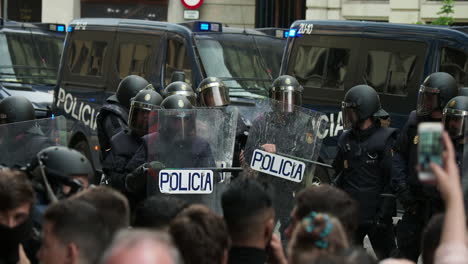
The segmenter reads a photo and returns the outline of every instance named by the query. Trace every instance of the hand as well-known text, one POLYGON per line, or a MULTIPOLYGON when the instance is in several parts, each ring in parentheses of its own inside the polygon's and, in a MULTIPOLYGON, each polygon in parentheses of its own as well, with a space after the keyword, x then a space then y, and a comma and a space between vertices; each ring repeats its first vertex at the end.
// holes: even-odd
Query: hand
POLYGON ((460 178, 459 171, 458 167, 456 163, 454 147, 447 133, 444 131, 442 137, 446 150, 442 155, 444 164, 443 168, 436 164, 431 162, 430 166, 432 171, 435 175, 437 180, 437 184, 442 197, 447 203, 462 196, 462 191, 460 178))
POLYGON ((141 165, 132 172, 127 175, 125 179, 125 188, 128 192, 133 193, 137 193, 144 192, 144 189, 146 185, 146 173, 148 170, 147 165, 146 163, 141 165))
POLYGON ((151 161, 153 162, 145 163, 145 167, 150 175, 153 177, 158 177, 160 170, 165 169, 165 165, 162 163, 158 161, 151 161))
POLYGON ((281 242, 281 241, 278 236, 279 235, 273 234, 271 239, 270 241, 268 253, 268 259, 267 263, 272 264, 286 264, 288 263, 286 258, 284 252, 281 242))
POLYGON ((263 149, 267 152, 272 153, 276 153, 276 145, 274 144, 265 144, 260 147, 263 149))

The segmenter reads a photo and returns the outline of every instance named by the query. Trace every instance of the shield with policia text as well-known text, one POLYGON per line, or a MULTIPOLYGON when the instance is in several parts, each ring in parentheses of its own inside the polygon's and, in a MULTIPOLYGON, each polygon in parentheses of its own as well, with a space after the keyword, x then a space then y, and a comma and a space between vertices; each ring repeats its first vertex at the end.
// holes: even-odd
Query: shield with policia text
POLYGON ((47 118, 21 122, 12 123, 0 125, 0 149, 2 153, 0 155, 0 165, 5 167, 14 168, 18 168, 26 166, 40 150, 50 146, 62 145, 66 145, 67 141, 66 120, 63 116, 52 118, 47 118))
POLYGON ((252 122, 245 150, 245 164, 249 167, 248 174, 257 177, 260 181, 268 183, 274 188, 274 205, 281 230, 285 229, 291 211, 294 205, 294 194, 312 182, 322 141, 318 137, 328 125, 321 117, 322 113, 295 106, 291 109, 274 100, 265 100, 267 105, 266 109, 272 109, 255 118, 252 122))
POLYGON ((221 212, 220 199, 221 193, 230 180, 230 175, 229 171, 232 164, 238 112, 228 112, 218 108, 204 108, 206 109, 174 110, 157 110, 157 125, 151 124, 150 127, 157 128, 155 132, 150 134, 147 141, 148 159, 151 168, 158 168, 148 175, 147 188, 147 194, 150 195, 162 193, 174 195, 191 203, 201 203, 205 205, 219 213, 221 212))

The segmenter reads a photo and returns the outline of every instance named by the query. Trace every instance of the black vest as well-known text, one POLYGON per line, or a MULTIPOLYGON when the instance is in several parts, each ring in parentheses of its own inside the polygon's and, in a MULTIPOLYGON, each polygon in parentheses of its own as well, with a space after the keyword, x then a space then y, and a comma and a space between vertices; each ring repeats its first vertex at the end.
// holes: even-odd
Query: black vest
POLYGON ((381 203, 382 199, 380 195, 388 185, 390 181, 387 177, 391 174, 382 167, 382 163, 388 143, 390 144, 389 138, 396 136, 397 130, 393 128, 384 128, 374 128, 370 135, 359 138, 349 130, 345 131, 340 137, 338 142, 338 146, 343 155, 343 169, 339 184, 339 186, 358 202, 360 207, 360 223, 373 221, 381 203))
POLYGON ((110 121, 118 123, 112 125, 115 127, 121 126, 123 124, 126 126, 121 129, 127 129, 128 113, 126 109, 121 105, 117 103, 110 103, 108 102, 102 106, 96 120, 97 128, 97 133, 100 146, 102 151, 107 150, 110 146, 110 141, 113 135, 110 135, 111 131, 106 131, 108 130, 105 126, 105 121, 111 114, 115 117, 110 121), (114 120, 120 119, 120 122, 114 120))

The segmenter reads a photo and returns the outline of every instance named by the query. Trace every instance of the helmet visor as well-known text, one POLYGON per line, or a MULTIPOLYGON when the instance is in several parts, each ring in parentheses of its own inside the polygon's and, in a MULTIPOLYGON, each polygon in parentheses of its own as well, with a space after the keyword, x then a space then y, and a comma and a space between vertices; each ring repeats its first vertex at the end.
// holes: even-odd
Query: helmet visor
POLYGON ((434 111, 438 109, 440 109, 439 102, 439 90, 428 87, 421 85, 418 96, 417 109, 417 114, 421 116, 425 115, 429 115, 434 111))
POLYGON ((229 105, 230 103, 228 88, 227 88, 223 86, 212 86, 201 91, 201 101, 204 106, 211 107, 216 107, 229 105))
POLYGON ((157 111, 153 111, 159 108, 158 106, 145 104, 140 102, 133 102, 130 110, 128 123, 130 129, 135 132, 139 135, 145 135, 149 133, 149 127, 157 126, 157 111))
POLYGON ((355 108, 354 104, 349 103, 345 102, 342 102, 342 106, 343 122, 344 129, 350 129, 354 127, 357 127, 359 123, 359 115, 356 108, 355 108))
POLYGON ((300 92, 290 91, 292 90, 287 91, 281 90, 274 90, 272 93, 272 99, 279 101, 281 103, 282 109, 280 109, 284 112, 292 112, 294 111, 294 107, 295 105, 300 106, 302 105, 302 95, 300 92))
POLYGON ((465 130, 467 120, 468 116, 468 111, 459 110, 447 108, 445 108, 443 112, 443 118, 442 120, 445 128, 449 134, 452 139, 458 139, 463 137, 465 130))

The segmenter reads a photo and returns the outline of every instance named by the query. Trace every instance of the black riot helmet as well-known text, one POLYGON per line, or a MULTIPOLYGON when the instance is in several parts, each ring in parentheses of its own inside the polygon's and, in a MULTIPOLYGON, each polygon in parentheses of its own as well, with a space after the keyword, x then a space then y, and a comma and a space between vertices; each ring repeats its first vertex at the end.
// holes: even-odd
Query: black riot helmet
POLYGON ((119 103, 126 107, 127 109, 130 108, 131 100, 141 90, 145 88, 150 88, 154 90, 153 86, 145 79, 139 76, 135 75, 130 75, 126 77, 119 83, 117 91, 115 95, 119 103))
POLYGON ((459 87, 459 91, 458 95, 461 96, 468 96, 468 87, 461 87, 460 89, 459 87))
POLYGON ((423 83, 420 87, 418 95, 417 109, 416 111, 418 116, 428 116, 432 114, 432 112, 439 110, 442 111, 447 102, 458 94, 458 89, 456 80, 449 74, 444 72, 436 72, 431 74, 425 79, 423 83))
POLYGON ((33 106, 31 102, 26 98, 22 96, 11 96, 7 97, 0 101, 0 124, 4 124, 18 122, 33 120, 35 119, 35 111, 33 106))
POLYGON ((200 97, 200 102, 202 106, 211 107, 215 107, 226 106, 230 104, 229 94, 229 90, 219 78, 213 77, 209 77, 202 80, 197 90, 200 97))
POLYGON ((44 183, 50 200, 53 201, 57 199, 64 198, 80 190, 86 185, 92 182, 94 177, 94 171, 91 164, 85 156, 76 150, 62 146, 51 146, 40 151, 33 160, 30 165, 31 170, 38 171, 44 183), (70 192, 64 194, 63 186, 67 186, 71 188, 70 192))
POLYGON ((130 130, 136 135, 140 137, 147 134, 150 124, 157 122, 157 113, 155 110, 162 108, 160 106, 163 100, 162 96, 158 93, 152 89, 147 87, 136 94, 131 100, 131 105, 130 109, 128 122, 130 130))
POLYGON ((277 78, 273 81, 272 86, 270 93, 270 97, 275 100, 280 101, 282 105, 282 112, 292 112, 294 108, 294 105, 301 106, 302 104, 302 99, 303 87, 299 83, 296 78, 288 75, 282 75, 277 78))
POLYGON ((171 83, 178 81, 180 81, 184 82, 185 80, 185 73, 182 71, 174 71, 171 75, 171 83))
POLYGON ((171 83, 164 89, 163 94, 164 97, 168 97, 176 94, 185 96, 188 98, 192 105, 196 105, 196 99, 197 97, 194 91, 190 85, 184 82, 180 81, 176 81, 176 82, 171 83))
POLYGON ((367 85, 358 85, 351 88, 345 95, 344 100, 342 103, 342 109, 344 124, 344 129, 350 129, 352 128, 359 129, 362 122, 369 118, 380 118, 387 117, 388 113, 381 108, 380 98, 375 90, 371 87, 367 85))
POLYGON ((178 143, 184 143, 190 140, 194 136, 196 129, 196 120, 195 111, 192 111, 193 107, 189 100, 185 96, 176 94, 165 98, 161 105, 164 110, 162 116, 160 116, 161 124, 160 128, 160 132, 161 137, 165 138, 171 142, 178 143))
POLYGON ((465 129, 468 124, 468 96, 458 96, 451 99, 447 104, 443 110, 443 118, 442 120, 445 128, 448 132, 451 138, 455 140, 460 139, 464 137, 465 129))

